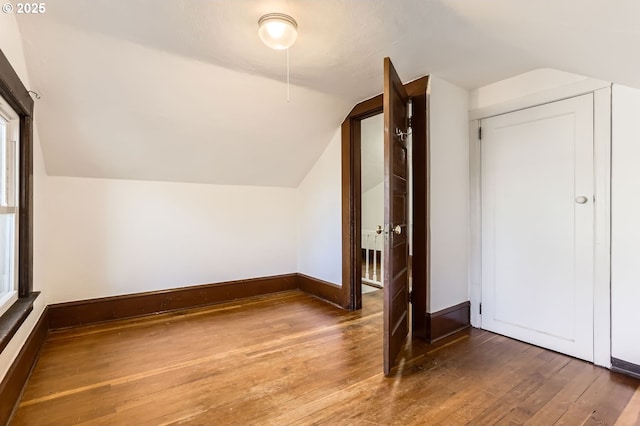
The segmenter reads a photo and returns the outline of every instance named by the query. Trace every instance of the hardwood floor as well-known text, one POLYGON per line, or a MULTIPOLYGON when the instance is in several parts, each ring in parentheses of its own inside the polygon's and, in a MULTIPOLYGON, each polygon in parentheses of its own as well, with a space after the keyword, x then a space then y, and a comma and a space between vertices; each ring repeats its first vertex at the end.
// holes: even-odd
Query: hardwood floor
POLYGON ((383 424, 530 424, 535 425, 568 424, 640 424, 640 382, 572 358, 477 329, 466 331, 433 345, 416 340, 406 349, 402 366, 393 378, 382 376, 382 298, 379 292, 363 294, 363 310, 348 313, 301 292, 293 291, 208 308, 54 332, 48 338, 12 423, 18 425, 106 424, 111 425, 222 424, 339 424, 360 425, 383 424))

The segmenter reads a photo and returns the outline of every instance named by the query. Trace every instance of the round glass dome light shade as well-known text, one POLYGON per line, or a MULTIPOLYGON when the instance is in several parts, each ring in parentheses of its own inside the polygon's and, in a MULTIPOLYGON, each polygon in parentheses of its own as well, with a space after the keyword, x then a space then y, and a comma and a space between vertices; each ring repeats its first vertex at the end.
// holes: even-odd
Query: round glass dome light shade
POLYGON ((263 16, 258 20, 259 29, 258 33, 261 40, 270 48, 278 50, 283 50, 289 48, 295 41, 297 37, 297 23, 293 18, 287 15, 278 13, 272 13, 263 16))

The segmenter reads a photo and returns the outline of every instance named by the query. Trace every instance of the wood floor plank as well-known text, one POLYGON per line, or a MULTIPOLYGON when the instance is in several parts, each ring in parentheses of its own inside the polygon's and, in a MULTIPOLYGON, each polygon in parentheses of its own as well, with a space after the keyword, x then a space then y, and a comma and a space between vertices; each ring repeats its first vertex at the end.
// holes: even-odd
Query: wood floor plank
POLYGON ((382 376, 382 292, 363 294, 363 310, 346 312, 300 292, 293 291, 183 312, 127 320, 54 332, 48 338, 13 421, 14 425, 116 425, 125 424, 148 425, 213 424, 219 425, 274 424, 388 425, 457 424, 611 424, 637 420, 640 401, 636 391, 640 382, 559 354, 482 330, 470 329, 433 344, 414 339, 402 355, 400 368, 389 378, 382 376))
POLYGON ((638 386, 634 394, 629 402, 625 408, 616 421, 615 426, 624 426, 629 425, 640 426, 640 386, 638 386))
POLYGON ((497 388, 495 392, 496 398, 492 403, 486 404, 486 408, 477 416, 469 420, 471 424, 498 424, 522 403, 538 390, 549 380, 550 376, 554 375, 567 364, 568 360, 557 356, 551 363, 544 358, 537 355, 529 360, 524 359, 519 369, 517 370, 506 379, 499 380, 497 388))
POLYGON ((603 372, 575 402, 571 405, 567 411, 555 424, 560 425, 591 424, 605 424, 610 425, 614 424, 616 420, 631 398, 637 387, 637 380, 611 372, 603 372))
POLYGON ((497 424, 509 425, 507 424, 524 424, 562 390, 572 378, 580 373, 584 363, 572 359, 568 357, 556 354, 556 361, 561 368, 559 370, 554 368, 548 370, 551 374, 539 388, 526 398, 521 401, 505 416, 497 424))
POLYGON ((564 384, 563 388, 557 393, 525 422, 526 425, 530 425, 555 424, 567 411, 571 406, 594 382, 605 370, 581 361, 575 360, 581 367, 574 377, 564 384))
MULTIPOLYGON (((27 388, 23 400, 29 401, 44 397, 37 392, 45 392, 47 397, 63 388, 68 392, 70 388, 81 389, 87 386, 100 386, 113 380, 112 372, 115 361, 118 366, 118 370, 122 375, 115 382, 130 380, 143 374, 157 374, 167 370, 174 370, 194 363, 211 361, 222 358, 237 351, 259 350, 266 345, 284 344, 309 333, 313 335, 340 328, 331 317, 326 327, 322 327, 322 318, 313 318, 313 322, 308 320, 295 321, 296 316, 302 315, 299 311, 290 312, 293 307, 287 306, 282 313, 281 321, 290 324, 286 333, 274 333, 255 326, 250 319, 241 319, 231 316, 225 319, 214 317, 202 324, 207 318, 190 319, 190 333, 185 333, 183 327, 175 327, 171 321, 155 325, 156 330, 153 334, 146 331, 146 325, 142 323, 138 333, 121 333, 115 332, 97 337, 84 337, 79 340, 61 342, 57 351, 52 349, 49 357, 49 346, 45 345, 43 359, 33 377, 37 383, 41 378, 50 384, 46 389, 35 387, 27 388), (80 365, 91 371, 92 375, 80 375, 77 370, 80 365), (163 348, 161 358, 153 351, 149 351, 149 347, 163 348), (234 332, 228 332, 229 327, 240 331, 244 336, 234 336, 234 332), (194 354, 211 354, 195 360, 194 354), (215 341, 208 338, 212 333, 216 335, 215 341), (141 364, 146 371, 140 372, 141 364), (191 351, 185 351, 184 347, 189 347, 191 351), (56 351, 62 355, 56 358, 56 351), (128 357, 121 357, 125 352, 128 357), (69 353, 72 347, 74 353, 69 353)), ((254 314, 258 316, 264 313, 259 309, 254 314)), ((380 312, 372 314, 381 318, 380 312)), ((363 319, 353 319, 353 324, 363 319)), ((269 326, 275 325, 268 321, 269 326)))
POLYGON ((434 424, 442 423, 454 419, 460 424, 464 424, 473 419, 472 424, 490 424, 487 419, 492 419, 496 422, 497 414, 507 409, 510 398, 524 391, 521 388, 530 383, 527 381, 537 377, 528 370, 534 368, 536 361, 541 368, 547 363, 538 357, 539 353, 536 349, 519 353, 520 364, 509 365, 509 360, 514 358, 513 352, 505 351, 494 361, 504 363, 506 368, 496 371, 492 376, 487 377, 484 372, 476 372, 472 374, 461 373, 460 379, 447 383, 446 390, 449 394, 425 419, 434 424), (479 393, 478 380, 482 385, 483 392, 479 393), (475 421, 479 419, 484 419, 484 421, 475 421), (519 383, 519 387, 514 384, 519 383))

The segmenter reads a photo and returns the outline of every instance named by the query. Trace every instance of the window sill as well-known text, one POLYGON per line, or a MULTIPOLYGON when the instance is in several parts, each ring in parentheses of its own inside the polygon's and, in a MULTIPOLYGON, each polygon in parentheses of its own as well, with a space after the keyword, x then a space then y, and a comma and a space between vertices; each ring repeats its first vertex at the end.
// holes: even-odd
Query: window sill
POLYGON ((33 303, 40 293, 41 292, 32 292, 28 297, 20 298, 0 317, 0 354, 8 344, 12 337, 14 336, 33 308, 33 303))

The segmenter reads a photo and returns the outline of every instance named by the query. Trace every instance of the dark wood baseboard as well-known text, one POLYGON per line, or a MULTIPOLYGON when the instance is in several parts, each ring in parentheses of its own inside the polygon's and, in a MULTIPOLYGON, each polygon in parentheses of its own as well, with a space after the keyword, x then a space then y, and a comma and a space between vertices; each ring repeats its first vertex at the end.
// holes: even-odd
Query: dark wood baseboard
POLYGON ((48 319, 49 309, 45 308, 40 318, 31 332, 25 343, 0 384, 0 424, 8 424, 13 412, 17 406, 24 387, 39 356, 41 348, 48 334, 48 319))
POLYGON ((432 343, 466 328, 470 327, 470 302, 467 301, 434 313, 426 313, 426 337, 428 341, 432 343))
POLYGON ((342 287, 336 285, 328 282, 307 276, 303 274, 296 274, 297 280, 297 287, 302 291, 313 295, 342 308, 348 308, 342 305, 343 299, 342 287))
POLYGON ((288 274, 276 276, 194 286, 148 292, 54 304, 49 306, 49 329, 53 330, 148 315, 181 310, 284 291, 299 289, 338 306, 342 307, 342 287, 301 274, 288 274))
POLYGON ((635 364, 612 357, 611 360, 612 365, 611 370, 620 373, 636 378, 640 379, 640 365, 635 364))
POLYGON ((40 353, 41 348, 50 330, 66 328, 186 309, 274 293, 299 289, 340 307, 342 299, 342 287, 301 274, 295 273, 284 275, 178 288, 165 290, 78 301, 49 305, 44 311, 23 347, 0 384, 0 424, 7 423, 19 401, 23 389, 40 353))
POLYGON ((49 329, 58 329, 154 314, 199 307, 239 299, 290 290, 298 289, 296 274, 283 275, 187 287, 79 301, 49 305, 49 329))

